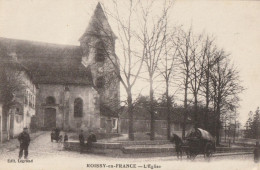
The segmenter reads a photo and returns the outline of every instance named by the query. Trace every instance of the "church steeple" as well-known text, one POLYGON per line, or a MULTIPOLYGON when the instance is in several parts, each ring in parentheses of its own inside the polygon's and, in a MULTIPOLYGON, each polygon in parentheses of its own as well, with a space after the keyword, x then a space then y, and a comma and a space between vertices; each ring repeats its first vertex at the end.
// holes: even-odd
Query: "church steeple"
POLYGON ((89 34, 91 36, 95 35, 102 36, 109 36, 113 38, 114 39, 116 39, 116 37, 109 24, 106 16, 105 15, 104 11, 100 3, 98 3, 96 7, 93 15, 90 20, 89 24, 87 28, 83 34, 80 38, 79 40, 80 42, 84 41, 84 39, 88 38, 89 34))
MULTIPOLYGON (((83 53, 82 60, 82 64, 86 67, 90 67, 92 77, 93 85, 98 92, 100 96, 100 103, 105 104, 108 106, 112 106, 115 102, 117 107, 119 102, 120 92, 119 93, 120 86, 120 82, 118 78, 115 73, 117 71, 113 64, 111 60, 117 61, 115 53, 115 41, 116 37, 112 30, 110 26, 103 10, 100 3, 98 3, 94 12, 93 16, 92 16, 88 26, 84 33, 79 40, 81 48, 83 53)), ((113 107, 110 109, 113 110, 113 107)), ((119 108, 115 107, 114 109, 119 108)))

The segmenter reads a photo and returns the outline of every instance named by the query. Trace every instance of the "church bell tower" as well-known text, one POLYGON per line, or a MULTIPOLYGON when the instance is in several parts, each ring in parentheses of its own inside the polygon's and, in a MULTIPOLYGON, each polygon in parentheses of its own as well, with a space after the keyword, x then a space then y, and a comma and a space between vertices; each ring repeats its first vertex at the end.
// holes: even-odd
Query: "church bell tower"
POLYGON ((100 106, 103 107, 103 106, 115 112, 119 108, 120 94, 120 82, 118 77, 119 71, 119 62, 116 56, 115 51, 115 43, 116 37, 112 30, 110 26, 103 10, 99 2, 95 10, 93 15, 86 30, 79 40, 83 52, 82 63, 85 67, 90 67, 93 81, 93 86, 98 92, 100 96, 100 106))

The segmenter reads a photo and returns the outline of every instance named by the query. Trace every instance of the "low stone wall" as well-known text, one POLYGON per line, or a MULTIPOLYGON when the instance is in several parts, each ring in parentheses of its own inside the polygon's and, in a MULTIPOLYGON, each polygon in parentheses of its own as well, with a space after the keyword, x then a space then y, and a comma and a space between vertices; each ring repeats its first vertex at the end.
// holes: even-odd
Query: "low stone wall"
MULTIPOLYGON (((100 142, 96 142, 94 143, 93 144, 93 149, 120 149, 122 148, 122 144, 120 143, 108 143, 100 142)), ((64 148, 67 150, 74 150, 79 151, 80 149, 80 145, 78 141, 70 141, 65 143, 64 144, 64 148)), ((87 147, 85 143, 84 147, 87 149, 87 147)))
POLYGON ((123 146, 127 146, 138 145, 159 145, 172 144, 170 141, 166 140, 153 140, 155 141, 148 140, 145 140, 141 141, 119 141, 123 146))
POLYGON ((216 150, 217 153, 230 152, 251 152, 253 153, 254 148, 252 147, 217 147, 216 150))
MULTIPOLYGON (((91 151, 93 153, 100 153, 110 155, 115 153, 119 156, 121 156, 125 154, 155 154, 157 153, 169 155, 169 152, 171 156, 175 154, 175 146, 168 141, 164 140, 159 140, 157 141, 124 141, 116 143, 110 142, 111 143, 105 142, 99 142, 93 143, 93 147, 91 151)), ((250 153, 253 152, 254 147, 217 147, 216 149, 216 153, 233 153, 246 152, 250 153)), ((65 150, 76 151, 80 151, 80 145, 78 141, 70 141, 64 144, 64 146, 65 150)), ((87 152, 87 147, 83 150, 87 152)))
MULTIPOLYGON (((156 140, 154 141, 127 141, 109 142, 105 142, 100 141, 93 143, 93 148, 106 149, 121 149, 125 146, 140 145, 160 145, 171 144, 171 142, 167 140, 156 140)), ((65 144, 64 143, 64 148, 70 150, 68 149, 79 148, 79 142, 75 140, 76 141, 71 141, 70 139, 70 141, 65 144)))

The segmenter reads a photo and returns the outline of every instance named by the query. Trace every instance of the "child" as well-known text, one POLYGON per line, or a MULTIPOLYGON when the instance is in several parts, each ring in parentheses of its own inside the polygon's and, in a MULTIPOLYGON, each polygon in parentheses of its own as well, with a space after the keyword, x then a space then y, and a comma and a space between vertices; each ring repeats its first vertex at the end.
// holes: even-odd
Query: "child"
POLYGON ((51 136, 51 141, 52 143, 55 137, 54 129, 53 131, 52 129, 51 136))
POLYGON ((68 136, 66 132, 65 131, 64 139, 64 143, 68 142, 68 136))

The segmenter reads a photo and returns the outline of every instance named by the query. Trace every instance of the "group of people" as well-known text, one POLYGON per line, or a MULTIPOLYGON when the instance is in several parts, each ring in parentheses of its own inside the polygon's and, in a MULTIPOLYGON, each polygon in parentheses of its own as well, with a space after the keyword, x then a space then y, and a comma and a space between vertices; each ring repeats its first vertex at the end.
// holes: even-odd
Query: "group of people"
MULTIPOLYGON (((24 128, 22 133, 18 135, 18 140, 20 144, 19 157, 19 159, 21 159, 24 153, 24 159, 27 159, 28 157, 28 149, 31 139, 30 141, 30 136, 28 132, 28 128, 24 128)), ((79 136, 80 149, 80 153, 84 153, 83 152, 86 146, 87 151, 90 151, 92 147, 93 142, 97 142, 96 135, 91 131, 90 131, 88 136, 86 145, 85 144, 86 139, 85 141, 84 131, 82 130, 81 129, 79 136)), ((183 144, 181 139, 178 135, 174 134, 172 134, 171 142, 175 143, 175 147, 177 155, 178 158, 182 156, 181 145, 183 144)), ((51 132, 51 141, 52 143, 54 139, 55 140, 58 142, 62 142, 62 137, 64 142, 64 143, 68 141, 68 136, 66 132, 65 131, 64 138, 60 134, 60 130, 57 128, 51 132)), ((260 158, 260 149, 259 142, 256 142, 256 145, 254 151, 254 160, 255 162, 259 162, 260 158)))
MULTIPOLYGON (((21 159, 24 154, 24 159, 27 159, 28 157, 28 148, 30 144, 31 138, 30 140, 30 136, 28 132, 28 128, 24 127, 23 132, 19 134, 18 138, 19 144, 20 142, 19 159, 21 159)), ((68 142, 68 136, 66 132, 64 133, 64 137, 60 134, 60 130, 57 128, 55 128, 51 133, 51 141, 52 143, 55 139, 57 142, 61 142, 63 141, 64 143, 68 142)), ((96 136, 91 130, 87 138, 86 148, 89 152, 90 151, 92 147, 92 143, 97 141, 96 136)), ((80 153, 83 153, 85 146, 85 139, 84 132, 85 131, 81 130, 79 135, 80 149, 80 153)))
MULTIPOLYGON (((93 142, 97 142, 96 135, 91 131, 90 131, 88 136, 87 139, 86 147, 87 151, 91 151, 92 146, 93 142)), ((85 139, 84 132, 85 131, 81 130, 79 135, 80 149, 80 153, 84 153, 83 152, 85 148, 85 139)))
POLYGON ((64 138, 63 137, 60 133, 60 130, 58 128, 54 128, 56 129, 52 130, 51 135, 51 141, 52 143, 55 139, 57 143, 58 142, 62 142, 63 140, 64 143, 68 141, 68 136, 66 132, 65 131, 64 138))

